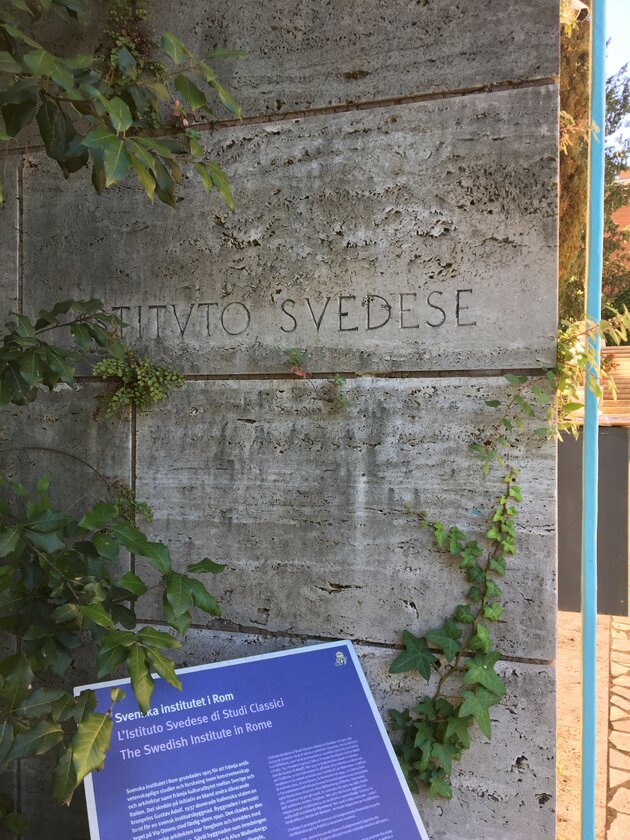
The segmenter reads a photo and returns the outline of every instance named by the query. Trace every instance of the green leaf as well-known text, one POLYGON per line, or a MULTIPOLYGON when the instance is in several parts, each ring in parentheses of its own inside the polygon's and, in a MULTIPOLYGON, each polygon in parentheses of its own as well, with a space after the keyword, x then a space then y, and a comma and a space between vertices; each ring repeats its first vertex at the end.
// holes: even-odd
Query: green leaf
POLYGON ((181 647, 181 642, 168 633, 161 631, 149 626, 141 629, 138 634, 138 637, 146 647, 162 649, 176 649, 181 647))
POLYGON ((102 768, 106 752, 109 748, 112 730, 112 719, 107 715, 96 713, 91 713, 79 723, 77 731, 72 740, 72 763, 76 774, 77 784, 81 782, 85 776, 94 771, 102 768))
POLYGON ((98 603, 99 604, 87 605, 83 605, 78 608, 81 614, 86 618, 99 626, 109 629, 113 627, 112 617, 103 606, 102 604, 98 603))
POLYGON ((143 595, 147 590, 147 588, 143 581, 135 574, 131 572, 126 572, 120 579, 117 585, 122 588, 127 590, 137 596, 143 595))
POLYGON ((193 604, 193 599, 191 589, 191 585, 192 581, 178 573, 172 572, 168 577, 166 584, 165 596, 167 601, 173 612, 177 616, 181 616, 188 612, 193 604))
POLYGON ((147 664, 145 650, 141 644, 135 643, 128 649, 127 664, 132 687, 140 709, 145 715, 149 709, 154 686, 154 682, 152 678, 147 664))
POLYGON ((112 532, 114 536, 122 546, 128 549, 131 553, 144 556, 148 543, 146 536, 134 526, 121 520, 113 522, 112 528, 112 532))
POLYGON ((115 97, 108 101, 107 110, 109 116, 113 127, 119 135, 127 131, 133 123, 133 119, 129 107, 120 97, 115 97))
POLYGON ((34 96, 18 103, 8 103, 0 107, 4 120, 7 133, 13 139, 35 118, 39 105, 38 101, 34 96))
POLYGON ((169 32, 165 32, 161 39, 161 47, 176 65, 183 62, 188 58, 192 57, 191 53, 184 45, 179 38, 169 32))
POLYGON ((487 620, 492 621, 498 621, 503 613, 504 611, 503 607, 496 603, 493 604, 485 605, 483 609, 483 615, 487 620))
POLYGON ((79 522, 79 526, 87 530, 93 530, 97 531, 103 529, 111 520, 115 518, 117 514, 117 510, 114 504, 102 502, 98 502, 87 514, 85 514, 79 522))
POLYGON ((241 108, 231 95, 227 89, 215 79, 209 80, 208 82, 216 91, 222 104, 226 109, 239 118, 241 118, 241 108))
POLYGON ((476 721, 481 731, 489 740, 491 737, 491 723, 488 709, 499 702, 499 698, 493 693, 480 686, 474 691, 463 691, 463 701, 459 709, 459 717, 463 718, 471 715, 476 721))
POLYGON ((515 385, 519 385, 527 383, 528 377, 523 375, 523 376, 512 374, 506 374, 504 377, 509 384, 515 385))
POLYGON ((187 570, 190 572, 201 573, 206 572, 214 574, 217 574, 223 571, 227 567, 223 564, 220 564, 213 561, 210 558, 206 557, 196 563, 187 566, 187 570))
POLYGON ((137 67, 137 62, 133 55, 126 46, 122 46, 117 53, 117 63, 118 67, 123 74, 128 77, 134 78, 137 67))
POLYGON ((442 650, 447 661, 450 663, 461 650, 460 640, 462 631, 458 628, 456 622, 448 618, 440 629, 433 630, 429 631, 426 635, 427 640, 442 650))
POLYGON ((199 580, 188 579, 192 596, 196 607, 211 615, 217 616, 221 616, 221 609, 215 598, 209 593, 204 585, 199 580))
POLYGON ((458 605, 454 613, 453 617, 455 621, 465 624, 469 624, 474 622, 474 617, 472 613, 471 609, 469 605, 465 604, 466 605, 458 605))
POLYGON ((152 649, 147 652, 148 660, 156 673, 170 685, 180 690, 182 689, 181 683, 175 672, 174 663, 165 657, 156 650, 152 649))
POLYGON ((67 696, 67 692, 61 689, 51 688, 39 688, 30 694, 22 703, 15 713, 18 716, 29 718, 38 718, 50 714, 52 704, 64 697, 67 696))
POLYGON ((33 546, 48 554, 52 554, 65 548, 65 544, 55 532, 51 532, 42 534, 26 528, 23 533, 25 539, 33 546))
POLYGON ((53 772, 52 785, 52 789, 53 795, 57 802, 68 805, 78 784, 77 777, 74 767, 72 746, 68 746, 62 753, 56 766, 53 772))
POLYGON ((131 165, 131 161, 127 153, 123 138, 116 138, 109 142, 105 149, 104 158, 105 186, 108 187, 117 182, 125 178, 131 165))
POLYGON ((154 202, 156 183, 155 179, 151 173, 143 164, 134 153, 128 150, 128 152, 131 162, 136 173, 140 184, 152 203, 154 202))
POLYGON ((469 728, 473 719, 472 717, 451 717, 448 721, 445 733, 445 738, 454 738, 459 746, 463 749, 468 749, 470 745, 469 728))
POLYGON ((486 400, 485 403, 488 406, 494 408, 498 407, 502 404, 500 400, 492 399, 494 400, 486 400))
POLYGON ((117 559, 119 552, 119 545, 112 535, 100 533, 93 537, 92 542, 99 555, 112 562, 117 559))
POLYGON ((506 568, 506 564, 505 557, 500 556, 490 558, 488 569, 493 572, 501 576, 505 575, 506 568))
POLYGON ((415 669, 428 681, 431 675, 431 666, 437 661, 435 655, 429 651, 426 639, 423 637, 417 637, 408 631, 403 629, 403 641, 405 645, 405 650, 396 657, 389 669, 390 673, 400 673, 415 669))
POLYGON ((469 648, 472 650, 477 650, 488 653, 492 647, 492 643, 487 630, 483 625, 477 624, 475 628, 475 633, 469 641, 469 648))
POLYGON ((17 74, 21 73, 22 69, 9 52, 4 51, 0 51, 0 73, 4 73, 17 74))
POLYGON ((38 720, 31 728, 16 735, 7 757, 7 761, 45 754, 63 740, 63 730, 59 725, 45 720, 38 720))
POLYGON ((189 103, 193 110, 198 110, 202 108, 206 105, 206 98, 204 94, 194 82, 184 75, 178 75, 174 81, 175 87, 185 101, 189 103))
POLYGON ((163 575, 170 571, 171 567, 171 560, 170 553, 167 546, 161 543, 147 541, 144 550, 141 555, 147 558, 153 567, 155 568, 163 575))
POLYGON ((21 525, 17 525, 10 528, 0 531, 0 558, 4 558, 13 552, 19 543, 21 535, 21 525))
POLYGON ((506 688, 504 683, 494 670, 494 666, 500 658, 500 653, 495 651, 485 654, 479 654, 466 664, 466 672, 463 677, 464 684, 469 685, 479 684, 501 698, 506 693, 506 688))
POLYGON ((51 619, 54 623, 61 624, 67 623, 71 621, 77 621, 80 615, 78 606, 74 603, 62 604, 54 610, 51 615, 51 619))
POLYGON ((0 662, 0 676, 4 678, 4 684, 2 688, 2 696, 4 704, 9 711, 19 707, 28 694, 33 677, 33 672, 26 658, 18 653, 7 657, 0 662))
POLYGON ((450 784, 446 780, 443 775, 438 775, 431 778, 429 788, 429 798, 432 800, 438 798, 452 799, 453 792, 450 784))
POLYGON ((432 755, 439 767, 443 768, 446 774, 450 774, 452 771, 452 759, 457 756, 459 752, 458 748, 450 744, 444 744, 437 742, 433 744, 431 752, 432 755))

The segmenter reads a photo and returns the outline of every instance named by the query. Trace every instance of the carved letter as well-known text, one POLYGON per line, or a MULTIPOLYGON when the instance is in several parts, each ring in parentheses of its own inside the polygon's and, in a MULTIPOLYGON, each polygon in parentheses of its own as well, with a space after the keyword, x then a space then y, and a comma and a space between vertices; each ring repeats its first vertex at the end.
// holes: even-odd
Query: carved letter
POLYGON ((223 310, 220 317, 221 325, 224 330, 228 335, 235 336, 242 334, 248 329, 251 319, 250 313, 247 307, 243 303, 236 301, 237 302, 232 302, 226 305, 223 310), (236 306, 241 307, 244 311, 247 320, 244 327, 240 330, 232 333, 225 325, 224 318, 226 313, 230 307, 234 307, 236 306))
POLYGON ((297 322, 294 316, 289 312, 285 308, 287 304, 295 305, 295 301, 291 299, 285 299, 281 305, 282 312, 292 319, 293 325, 291 329, 284 327, 286 326, 281 325, 281 329, 283 332, 290 333, 296 330, 297 326, 297 322))
POLYGON ((328 305, 331 299, 330 297, 327 297, 321 313, 317 320, 311 306, 309 298, 305 298, 307 304, 311 313, 312 318, 314 323, 316 327, 317 332, 319 332, 320 327, 328 305))
POLYGON ((427 298, 427 302, 429 306, 435 309, 440 311, 442 314, 442 320, 438 323, 433 323, 427 320, 426 322, 428 326, 433 327, 440 327, 445 323, 446 319, 446 314, 444 310, 440 307, 436 305, 432 304, 431 299, 434 295, 442 295, 443 293, 439 291, 434 291, 429 294, 427 298))
POLYGON ((391 306, 385 298, 379 295, 371 294, 367 298, 367 330, 374 330, 385 326, 389 321, 391 317, 391 306), (373 325, 371 322, 371 305, 372 301, 377 299, 382 301, 387 310, 387 316, 385 320, 378 324, 373 325))
POLYGON ((339 331, 358 331, 358 326, 352 327, 344 327, 342 319, 348 317, 349 313, 347 310, 343 310, 343 301, 348 300, 354 300, 356 299, 354 295, 345 296, 341 295, 339 298, 339 331))
POLYGON ((156 337, 159 338, 160 336, 160 310, 166 310, 168 306, 164 305, 150 305, 147 309, 156 311, 156 337))
POLYGON ((473 293, 473 289, 461 289, 456 291, 456 320, 458 326, 472 326, 476 325, 477 321, 467 322, 460 322, 460 314, 461 312, 469 309, 471 307, 465 306, 461 306, 460 301, 460 294, 465 293, 473 293))
POLYGON ((193 310, 194 304, 190 304, 189 312, 184 323, 183 329, 177 313, 176 304, 171 305, 180 332, 180 336, 183 338, 186 329, 190 320, 191 315, 193 310))
POLYGON ((218 306, 218 302, 214 302, 210 303, 199 303, 198 306, 200 308, 206 306, 206 321, 207 335, 209 336, 211 335, 210 328, 210 323, 209 308, 212 306, 218 306))
MULTIPOLYGON (((122 322, 124 321, 123 316, 123 310, 129 311, 131 307, 129 306, 121 306, 117 307, 112 307, 112 311, 115 313, 121 313, 116 317, 119 317, 122 322)), ((121 322, 120 329, 120 334, 122 339, 124 332, 125 324, 121 322)))
POLYGON ((419 329, 419 324, 414 325, 404 324, 404 315, 411 312, 411 309, 404 307, 404 297, 413 297, 415 301, 417 297, 417 293, 400 293, 400 329, 419 329))

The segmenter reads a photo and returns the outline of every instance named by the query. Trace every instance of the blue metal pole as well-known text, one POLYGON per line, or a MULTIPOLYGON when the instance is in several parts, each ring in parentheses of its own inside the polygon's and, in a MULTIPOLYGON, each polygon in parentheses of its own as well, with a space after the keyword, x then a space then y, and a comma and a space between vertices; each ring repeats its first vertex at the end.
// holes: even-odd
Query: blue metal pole
MULTIPOLYGON (((586 386, 583 441, 582 582, 582 779, 581 840, 595 840, 596 727, 596 646, 597 624, 597 504, 598 482, 598 399, 586 386)), ((589 152, 589 187, 588 196, 586 322, 599 322, 601 318, 601 295, 603 252, 605 109, 605 32, 606 0, 593 0, 591 6, 591 51, 590 114, 591 124, 597 127, 590 133, 589 152)), ((599 336, 587 336, 597 356, 590 373, 598 378, 600 348, 599 336)))

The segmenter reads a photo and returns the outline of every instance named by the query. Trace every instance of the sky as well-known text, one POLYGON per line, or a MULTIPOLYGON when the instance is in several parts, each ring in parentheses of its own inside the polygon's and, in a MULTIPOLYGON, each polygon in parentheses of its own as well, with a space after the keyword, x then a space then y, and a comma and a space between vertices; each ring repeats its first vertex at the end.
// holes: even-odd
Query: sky
POLYGON ((606 75, 610 76, 626 63, 630 63, 630 0, 608 0, 606 9, 607 13, 607 38, 609 42, 607 50, 606 75))

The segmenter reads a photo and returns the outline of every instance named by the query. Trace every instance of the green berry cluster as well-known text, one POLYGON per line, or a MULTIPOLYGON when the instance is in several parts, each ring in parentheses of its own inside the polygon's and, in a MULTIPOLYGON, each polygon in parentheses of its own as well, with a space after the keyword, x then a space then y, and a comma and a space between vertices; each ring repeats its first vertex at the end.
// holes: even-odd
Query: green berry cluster
POLYGON ((115 390, 102 398, 105 405, 106 416, 110 417, 120 413, 126 408, 133 405, 140 411, 146 410, 164 398, 170 389, 180 387, 184 382, 183 377, 171 369, 154 364, 147 358, 140 358, 132 351, 127 351, 124 358, 107 357, 94 364, 93 371, 95 375, 108 379, 118 379, 119 383, 115 390))
POLYGON ((113 500, 116 506, 118 516, 133 525, 136 521, 136 514, 140 514, 147 523, 153 522, 153 511, 147 502, 141 502, 137 500, 132 489, 121 480, 114 481, 113 487, 117 494, 113 500))

